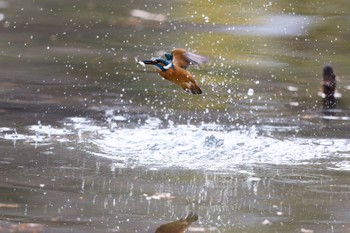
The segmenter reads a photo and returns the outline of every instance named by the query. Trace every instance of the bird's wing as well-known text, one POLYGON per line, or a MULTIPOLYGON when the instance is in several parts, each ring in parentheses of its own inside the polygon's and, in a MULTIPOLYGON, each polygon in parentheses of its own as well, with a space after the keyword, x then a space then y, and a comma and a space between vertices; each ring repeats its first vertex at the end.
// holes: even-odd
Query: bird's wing
POLYGON ((185 57, 189 60, 190 64, 194 65, 198 65, 203 64, 208 62, 210 60, 207 57, 196 54, 189 52, 185 52, 185 57))
POLYGON ((173 59, 173 64, 176 66, 178 66, 185 69, 190 65, 197 65, 205 63, 206 63, 210 60, 208 58, 200 55, 189 52, 183 49, 175 49, 172 51, 173 59))

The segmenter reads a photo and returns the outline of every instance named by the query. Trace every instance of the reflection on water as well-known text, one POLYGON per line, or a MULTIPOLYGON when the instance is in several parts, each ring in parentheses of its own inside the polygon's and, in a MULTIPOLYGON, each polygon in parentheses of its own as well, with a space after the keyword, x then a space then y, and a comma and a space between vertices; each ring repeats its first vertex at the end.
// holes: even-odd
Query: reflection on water
POLYGON ((157 226, 184 216, 192 210, 199 214, 199 221, 194 223, 190 231, 223 232, 350 232, 348 215, 349 205, 349 91, 348 64, 349 44, 348 3, 342 0, 319 4, 312 1, 245 2, 239 1, 171 1, 65 1, 15 1, 0 1, 0 148, 0 232, 154 232, 157 226), (203 90, 203 95, 196 96, 189 95, 160 78, 151 70, 136 66, 135 59, 156 56, 175 47, 182 47, 209 57, 211 61, 199 70, 190 68, 203 90), (322 99, 318 94, 322 77, 322 67, 329 62, 333 65, 339 78, 337 89, 341 96, 331 114, 325 116, 322 106, 322 99))
POLYGON ((274 16, 266 17, 261 21, 266 22, 262 25, 246 26, 232 26, 226 27, 220 30, 221 32, 226 33, 230 33, 239 35, 262 36, 273 37, 294 36, 298 37, 301 36, 305 36, 308 32, 310 28, 308 27, 312 26, 312 20, 310 17, 298 15, 276 15, 274 16))
POLYGON ((3 220, 12 219, 13 221, 43 223, 42 227, 45 233, 60 227, 63 232, 70 229, 77 231, 94 232, 99 231, 150 232, 162 223, 173 220, 192 210, 196 211, 200 217, 199 222, 193 225, 198 229, 224 232, 243 231, 257 231, 268 232, 275 231, 292 232, 308 229, 319 232, 346 231, 349 223, 347 216, 349 197, 348 181, 344 173, 327 169, 324 164, 325 160, 314 160, 315 164, 294 166, 290 174, 290 166, 253 164, 248 166, 242 165, 236 167, 235 171, 216 171, 177 169, 154 170, 139 168, 121 168, 115 160, 105 160, 95 156, 88 156, 76 149, 68 148, 63 144, 51 144, 40 149, 37 153, 19 148, 12 159, 2 158, 9 163, 1 163, 1 174, 5 179, 1 184, 2 199, 0 209, 3 220), (27 157, 28 152, 33 157, 27 157))

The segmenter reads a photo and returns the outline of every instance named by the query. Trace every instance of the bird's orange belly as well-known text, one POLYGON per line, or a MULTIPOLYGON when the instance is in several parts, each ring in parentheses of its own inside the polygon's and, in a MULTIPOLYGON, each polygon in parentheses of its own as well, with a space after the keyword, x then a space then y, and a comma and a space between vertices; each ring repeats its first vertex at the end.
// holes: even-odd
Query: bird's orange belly
POLYGON ((159 74, 164 78, 176 84, 180 84, 185 82, 192 81, 192 76, 189 72, 185 70, 174 69, 170 69, 166 71, 159 71, 159 74))

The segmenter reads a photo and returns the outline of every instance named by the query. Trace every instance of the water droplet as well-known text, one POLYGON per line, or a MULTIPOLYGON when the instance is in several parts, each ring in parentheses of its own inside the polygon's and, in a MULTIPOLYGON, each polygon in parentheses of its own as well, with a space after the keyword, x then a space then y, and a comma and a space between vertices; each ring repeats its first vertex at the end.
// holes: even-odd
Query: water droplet
POLYGON ((251 88, 249 88, 247 94, 250 96, 254 95, 254 90, 251 88))

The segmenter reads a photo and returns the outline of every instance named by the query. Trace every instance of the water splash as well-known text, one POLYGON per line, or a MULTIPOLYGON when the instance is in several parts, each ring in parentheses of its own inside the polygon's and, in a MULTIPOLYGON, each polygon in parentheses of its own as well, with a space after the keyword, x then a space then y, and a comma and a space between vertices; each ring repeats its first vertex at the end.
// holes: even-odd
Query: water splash
POLYGON ((27 134, 18 134, 10 129, 4 128, 0 131, 0 138, 9 140, 20 139, 36 145, 42 143, 68 143, 69 148, 75 147, 76 143, 79 142, 79 149, 91 155, 112 159, 114 168, 145 167, 149 169, 179 168, 186 169, 200 169, 217 171, 228 170, 235 170, 237 166, 262 163, 271 164, 303 164, 314 163, 318 159, 337 157, 349 154, 348 139, 330 139, 287 137, 289 138, 275 138, 270 135, 266 136, 259 133, 256 127, 248 127, 244 129, 225 129, 222 125, 213 124, 191 125, 176 125, 172 123, 168 127, 164 127, 166 120, 150 117, 137 126, 129 127, 125 122, 126 116, 115 116, 108 118, 104 123, 85 118, 68 118, 63 122, 62 127, 55 127, 40 124, 29 126, 27 134))
MULTIPOLYGON (((257 130, 254 126, 243 130, 225 130, 222 126, 214 124, 204 124, 197 126, 189 124, 185 125, 173 125, 167 128, 161 128, 163 121, 157 118, 149 118, 144 124, 134 128, 121 127, 111 130, 106 124, 99 127, 93 126, 91 130, 96 133, 86 136, 83 150, 93 155, 113 159, 116 167, 129 167, 140 166, 152 169, 173 168, 223 170, 231 170, 240 165, 263 163, 276 164, 299 164, 314 163, 314 159, 328 158, 349 152, 347 145, 348 140, 344 139, 289 138, 285 140, 257 134, 257 130)), ((84 128, 89 129, 88 124, 84 128)))

